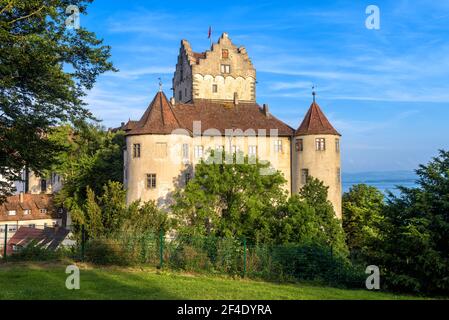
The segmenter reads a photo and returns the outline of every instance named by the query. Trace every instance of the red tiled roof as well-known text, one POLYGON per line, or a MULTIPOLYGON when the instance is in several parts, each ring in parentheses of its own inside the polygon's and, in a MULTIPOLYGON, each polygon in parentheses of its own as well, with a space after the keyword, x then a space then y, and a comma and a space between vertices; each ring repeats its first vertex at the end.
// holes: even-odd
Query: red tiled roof
POLYGON ((44 194, 23 194, 23 202, 20 202, 20 196, 18 195, 7 197, 7 201, 0 206, 0 221, 18 221, 42 219, 57 219, 62 218, 62 215, 58 213, 54 205, 52 195, 44 194), (12 210, 16 210, 16 215, 8 215, 8 211, 12 210), (47 213, 41 213, 39 209, 47 209, 47 213), (24 214, 24 210, 31 210, 30 214, 24 214))
POLYGON ((296 129, 295 135, 306 135, 323 134, 340 135, 328 120, 316 102, 313 102, 308 111, 303 121, 297 130, 296 129))
POLYGON ((63 241, 68 236, 69 232, 67 229, 59 227, 57 228, 49 228, 39 229, 21 226, 18 230, 9 240, 7 244, 7 254, 13 254, 13 246, 25 247, 33 241, 37 246, 48 249, 52 250, 56 250, 63 241))
POLYGON ((170 134, 176 129, 180 128, 181 126, 175 114, 171 105, 163 92, 158 92, 142 117, 134 126, 133 129, 128 132, 128 134, 170 134))
POLYGON ((193 133, 193 121, 201 121, 201 127, 202 133, 209 129, 217 129, 223 136, 226 129, 240 129, 244 131, 251 129, 255 130, 256 134, 258 129, 265 129, 268 136, 271 129, 278 129, 278 136, 292 136, 294 132, 292 128, 275 117, 271 115, 267 116, 258 104, 242 102, 236 105, 231 102, 196 99, 194 103, 171 105, 164 93, 158 93, 140 121, 135 126, 132 130, 128 131, 126 135, 153 134, 169 134, 176 129, 185 129, 193 133))

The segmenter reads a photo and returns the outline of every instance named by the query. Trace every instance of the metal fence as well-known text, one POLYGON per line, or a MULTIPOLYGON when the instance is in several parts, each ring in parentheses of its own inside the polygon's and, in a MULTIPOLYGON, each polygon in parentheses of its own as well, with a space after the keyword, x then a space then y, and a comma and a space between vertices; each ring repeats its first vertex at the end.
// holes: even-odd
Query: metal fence
POLYGON ((206 236, 198 237, 182 235, 169 235, 162 232, 121 232, 105 236, 87 238, 83 227, 74 235, 68 230, 59 227, 37 226, 13 226, 0 226, 1 250, 4 259, 17 260, 50 260, 68 256, 74 259, 102 265, 147 265, 159 268, 167 268, 192 272, 201 272, 225 274, 235 276, 256 278, 279 281, 295 281, 306 280, 319 281, 334 285, 341 285, 353 287, 363 287, 365 277, 363 270, 352 265, 349 260, 335 252, 331 247, 314 243, 290 244, 280 245, 255 243, 245 238, 237 239, 206 236))

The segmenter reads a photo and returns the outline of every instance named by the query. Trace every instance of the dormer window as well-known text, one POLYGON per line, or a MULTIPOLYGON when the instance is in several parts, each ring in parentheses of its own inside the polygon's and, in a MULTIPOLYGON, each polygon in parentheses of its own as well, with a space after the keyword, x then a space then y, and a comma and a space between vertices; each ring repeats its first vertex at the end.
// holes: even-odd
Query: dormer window
POLYGON ((228 59, 229 57, 229 53, 228 49, 222 49, 222 59, 228 59))
POLYGON ((28 209, 26 209, 23 211, 23 215, 30 215, 31 213, 32 212, 28 209))
POLYGON ((231 69, 230 65, 222 64, 221 67, 221 73, 225 74, 229 74, 231 73, 231 69))
POLYGON ((9 216, 15 216, 17 214, 16 210, 9 210, 8 213, 9 216))
POLYGON ((40 214, 47 214, 47 209, 40 209, 40 214))

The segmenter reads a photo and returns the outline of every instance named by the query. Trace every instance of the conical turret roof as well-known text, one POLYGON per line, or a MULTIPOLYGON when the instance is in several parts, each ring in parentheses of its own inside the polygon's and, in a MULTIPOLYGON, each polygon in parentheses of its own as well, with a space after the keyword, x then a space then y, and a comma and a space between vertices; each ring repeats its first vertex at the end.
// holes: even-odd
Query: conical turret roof
POLYGON ((336 131, 336 130, 331 124, 322 111, 318 104, 314 101, 310 107, 303 121, 297 130, 296 129, 295 135, 312 135, 319 134, 342 135, 336 131))
POLYGON ((161 91, 156 94, 156 95, 147 109, 140 120, 134 125, 130 133, 133 134, 170 134, 175 130, 181 127, 172 107, 165 94, 161 91))

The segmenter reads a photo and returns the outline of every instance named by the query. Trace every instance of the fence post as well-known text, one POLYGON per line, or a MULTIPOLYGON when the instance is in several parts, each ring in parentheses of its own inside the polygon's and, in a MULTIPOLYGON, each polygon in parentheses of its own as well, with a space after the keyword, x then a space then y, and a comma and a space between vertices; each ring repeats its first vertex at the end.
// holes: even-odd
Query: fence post
POLYGON ((5 235, 4 240, 3 257, 5 262, 7 259, 7 241, 8 243, 7 239, 8 229, 8 224, 5 224, 5 235))
POLYGON ((244 279, 246 275, 247 259, 247 255, 246 250, 247 252, 247 247, 246 238, 243 239, 244 253, 244 260, 243 277, 244 279))
POLYGON ((164 233, 162 229, 160 232, 160 263, 159 268, 162 269, 163 265, 163 251, 164 237, 164 233))
POLYGON ((85 256, 85 227, 83 224, 81 227, 81 261, 84 262, 85 256))

